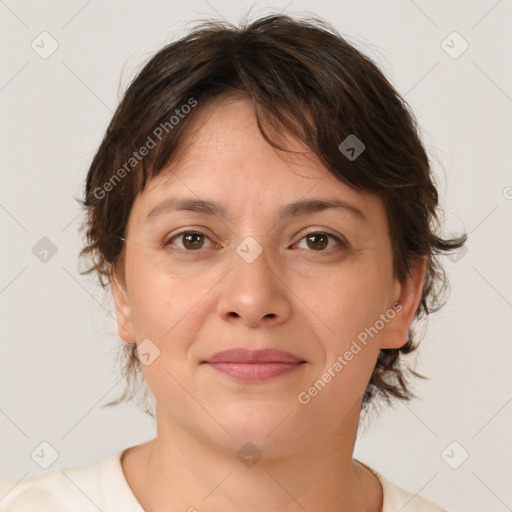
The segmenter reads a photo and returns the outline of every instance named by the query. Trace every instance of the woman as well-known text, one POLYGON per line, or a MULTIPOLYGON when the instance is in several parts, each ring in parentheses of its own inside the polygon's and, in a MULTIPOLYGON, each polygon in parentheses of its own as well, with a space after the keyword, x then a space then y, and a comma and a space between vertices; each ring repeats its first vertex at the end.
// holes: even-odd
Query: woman
MULTIPOLYGON (((164 510, 335 511, 443 511, 436 505, 404 490, 352 457, 360 415, 374 400, 411 399, 403 356, 416 348, 411 322, 435 308, 444 277, 435 255, 461 247, 465 238, 446 240, 436 234, 438 199, 427 158, 408 107, 374 64, 323 22, 277 15, 265 17, 239 29, 223 23, 207 23, 156 53, 130 85, 110 124, 88 173, 84 202, 88 243, 81 255, 91 255, 102 286, 112 286, 119 335, 126 344, 128 383, 141 373, 156 401, 157 438, 82 467, 68 468, 1 485, 2 510, 91 510, 135 512, 164 510)), ((128 389, 122 399, 132 398, 128 389)))

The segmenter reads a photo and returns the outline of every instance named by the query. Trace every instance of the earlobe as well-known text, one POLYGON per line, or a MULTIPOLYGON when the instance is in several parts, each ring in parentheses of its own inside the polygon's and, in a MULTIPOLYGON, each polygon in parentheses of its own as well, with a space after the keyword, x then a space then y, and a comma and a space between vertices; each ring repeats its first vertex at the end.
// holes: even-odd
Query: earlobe
POLYGON ((111 286, 115 307, 117 328, 119 336, 127 343, 135 343, 136 339, 134 333, 132 318, 131 308, 128 301, 126 289, 119 281, 114 268, 110 266, 109 273, 109 279, 111 286))
POLYGON ((383 331, 381 339, 381 348, 385 349, 398 348, 402 347, 407 342, 409 335, 409 330, 421 300, 423 291, 426 267, 425 260, 419 259, 411 264, 410 274, 403 283, 399 283, 397 296, 395 302, 399 306, 393 307, 395 315, 383 331))

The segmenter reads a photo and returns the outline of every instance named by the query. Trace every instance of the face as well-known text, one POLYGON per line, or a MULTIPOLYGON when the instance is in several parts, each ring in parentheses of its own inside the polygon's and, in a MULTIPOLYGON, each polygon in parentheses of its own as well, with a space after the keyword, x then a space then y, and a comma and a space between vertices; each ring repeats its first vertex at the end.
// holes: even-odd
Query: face
POLYGON ((142 367, 148 384, 156 398, 159 427, 182 428, 213 444, 237 449, 248 441, 275 454, 304 447, 304 442, 341 434, 348 420, 359 414, 360 403, 380 349, 403 346, 419 297, 418 283, 397 283, 393 277, 391 244, 386 212, 381 198, 366 192, 356 191, 334 178, 313 153, 290 138, 287 146, 302 153, 293 157, 272 148, 259 132, 251 103, 241 100, 223 101, 204 108, 189 129, 186 153, 163 173, 151 181, 133 204, 127 228, 124 283, 116 279, 113 290, 121 336, 127 343, 145 343, 139 353, 148 353, 142 367), (221 351, 235 348, 251 350, 274 349, 290 353, 289 360, 277 354, 272 364, 213 359, 221 351))

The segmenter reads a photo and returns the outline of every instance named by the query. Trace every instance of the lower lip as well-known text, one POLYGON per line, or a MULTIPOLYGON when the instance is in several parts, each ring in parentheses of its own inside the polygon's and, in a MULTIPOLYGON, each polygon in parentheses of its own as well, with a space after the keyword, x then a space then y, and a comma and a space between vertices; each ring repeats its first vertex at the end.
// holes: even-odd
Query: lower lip
POLYGON ((240 380, 250 382, 262 382, 272 378, 285 375, 301 367, 303 363, 222 363, 207 363, 213 368, 218 371, 240 380))

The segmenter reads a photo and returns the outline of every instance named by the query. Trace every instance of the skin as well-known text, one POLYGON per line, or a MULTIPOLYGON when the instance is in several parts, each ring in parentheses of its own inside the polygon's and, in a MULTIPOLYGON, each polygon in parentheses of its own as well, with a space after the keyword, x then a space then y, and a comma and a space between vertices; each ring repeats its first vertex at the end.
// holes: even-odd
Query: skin
POLYGON ((353 189, 334 178, 311 151, 289 136, 287 146, 302 153, 291 156, 272 148, 259 133, 252 103, 243 99, 219 99, 202 107, 188 129, 185 148, 164 173, 153 179, 135 201, 129 217, 122 273, 111 277, 120 337, 128 344, 148 339, 161 350, 159 356, 142 370, 156 399, 157 438, 125 451, 121 464, 130 487, 145 510, 254 511, 381 511, 382 489, 377 477, 352 458, 363 394, 381 348, 398 348, 404 344, 421 296, 425 265, 414 263, 410 278, 401 284, 393 278, 391 245, 386 211, 379 196, 353 189), (222 349, 240 347, 284 349, 307 362, 293 372, 262 383, 244 383, 200 363, 222 349), (298 402, 298 393, 305 391, 344 353, 362 330, 371 326, 398 301, 402 309, 306 406, 298 402), (170 197, 188 197, 219 202, 228 210, 229 218, 184 211, 169 213, 147 225, 144 217, 157 204, 170 197), (340 199, 362 211, 365 221, 346 209, 329 209, 277 221, 275 217, 281 206, 302 199, 340 199), (235 248, 251 235, 264 251, 250 264, 240 257, 235 248), (236 452, 250 441, 263 456, 250 468, 241 463, 236 452), (163 249, 161 243, 184 229, 205 234, 193 247, 181 235, 163 249), (351 245, 343 248, 335 239, 320 237, 308 243, 308 231, 330 233, 351 245))

